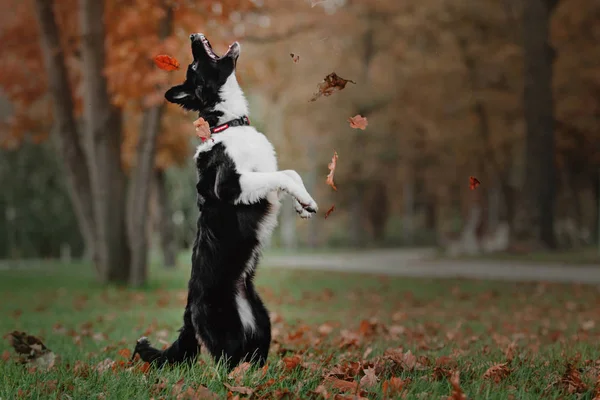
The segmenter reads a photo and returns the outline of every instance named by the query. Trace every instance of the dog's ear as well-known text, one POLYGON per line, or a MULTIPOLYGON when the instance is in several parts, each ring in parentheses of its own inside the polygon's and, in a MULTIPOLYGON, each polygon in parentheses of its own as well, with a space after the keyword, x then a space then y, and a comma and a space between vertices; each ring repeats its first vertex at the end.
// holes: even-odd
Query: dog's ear
POLYGON ((165 99, 170 102, 177 104, 181 104, 187 100, 190 100, 194 95, 194 91, 189 89, 186 85, 177 85, 169 89, 165 94, 165 99))

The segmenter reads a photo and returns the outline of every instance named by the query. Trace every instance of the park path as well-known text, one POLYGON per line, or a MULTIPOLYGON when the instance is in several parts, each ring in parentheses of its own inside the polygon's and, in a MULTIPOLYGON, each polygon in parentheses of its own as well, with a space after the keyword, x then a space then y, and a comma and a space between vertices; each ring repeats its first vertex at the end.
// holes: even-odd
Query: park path
POLYGON ((331 271, 361 272, 395 276, 443 278, 464 278, 511 281, 537 281, 590 284, 600 285, 600 265, 588 265, 546 264, 503 261, 476 260, 471 261, 434 259, 434 251, 430 249, 396 249, 392 250, 377 250, 353 253, 323 254, 265 254, 262 264, 267 267, 274 267, 331 271))

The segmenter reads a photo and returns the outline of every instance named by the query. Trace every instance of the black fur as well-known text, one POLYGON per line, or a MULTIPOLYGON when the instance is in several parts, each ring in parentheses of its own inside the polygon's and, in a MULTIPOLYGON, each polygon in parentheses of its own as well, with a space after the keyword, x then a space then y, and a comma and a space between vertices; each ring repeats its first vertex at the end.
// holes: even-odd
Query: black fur
MULTIPOLYGON (((265 199, 253 204, 232 204, 240 195, 239 175, 236 171, 234 161, 228 156, 222 143, 218 143, 208 152, 199 154, 196 161, 198 173, 197 200, 200 213, 197 223, 197 233, 193 247, 191 276, 188 286, 188 298, 183 319, 184 324, 176 341, 164 351, 153 348, 146 338, 139 339, 134 351, 144 360, 160 366, 194 360, 199 352, 198 337, 217 362, 223 356, 227 368, 231 369, 241 361, 252 361, 263 366, 268 355, 271 339, 271 326, 268 313, 255 289, 253 281, 255 268, 259 258, 257 230, 261 221, 270 210, 271 204, 265 199), (256 330, 252 332, 244 331, 235 300, 238 292, 249 301, 256 324, 256 330)), ((230 50, 224 57, 211 57, 199 37, 191 35, 194 60, 188 67, 185 82, 170 89, 165 95, 166 99, 187 109, 197 111, 212 126, 216 125, 221 114, 211 109, 220 102, 219 89, 234 70, 238 53, 230 50)))

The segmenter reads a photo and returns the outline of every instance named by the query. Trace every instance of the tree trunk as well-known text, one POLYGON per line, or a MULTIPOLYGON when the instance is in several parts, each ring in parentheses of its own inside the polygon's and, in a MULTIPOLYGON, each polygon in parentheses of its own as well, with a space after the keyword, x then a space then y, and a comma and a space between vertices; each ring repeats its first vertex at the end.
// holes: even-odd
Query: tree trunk
POLYGON ((67 180, 69 193, 77 219, 80 230, 86 244, 86 252, 94 258, 95 252, 95 231, 93 201, 89 179, 89 164, 82 147, 75 117, 73 113, 73 100, 71 96, 71 89, 53 8, 53 2, 46 0, 35 0, 34 6, 41 33, 41 46, 54 110, 56 142, 67 180))
POLYGON ((557 2, 552 0, 531 0, 524 3, 524 30, 523 34, 525 86, 524 91, 524 108, 526 125, 525 178, 522 191, 523 195, 522 207, 518 211, 515 229, 516 239, 527 242, 532 248, 541 247, 556 248, 554 230, 555 178, 555 166, 554 162, 555 148, 552 85, 552 74, 554 51, 549 43, 549 28, 551 13, 557 2))
POLYGON ((154 173, 157 192, 159 223, 159 228, 161 245, 163 256, 164 266, 168 268, 172 268, 176 267, 177 248, 177 244, 175 240, 175 235, 174 224, 172 218, 172 211, 169 200, 165 171, 156 169, 154 173))
POLYGON ((96 261, 103 282, 111 281, 126 282, 129 275, 130 253, 127 241, 125 219, 126 177, 121 164, 120 156, 122 124, 120 111, 111 104, 108 92, 107 82, 103 72, 105 60, 104 2, 95 0, 80 0, 80 21, 82 36, 82 70, 84 113, 86 140, 94 209, 96 241, 96 261))

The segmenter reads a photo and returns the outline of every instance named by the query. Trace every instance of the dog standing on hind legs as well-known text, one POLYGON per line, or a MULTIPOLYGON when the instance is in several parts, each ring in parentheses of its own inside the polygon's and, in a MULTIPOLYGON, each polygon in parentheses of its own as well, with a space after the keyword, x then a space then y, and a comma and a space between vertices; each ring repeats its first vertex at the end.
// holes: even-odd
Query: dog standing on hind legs
POLYGON ((264 135, 249 125, 247 102, 235 76, 235 70, 241 46, 235 41, 224 56, 218 57, 203 34, 191 34, 193 61, 187 68, 185 82, 166 91, 165 98, 189 111, 195 111, 210 124, 212 137, 198 146, 194 157, 198 174, 197 201, 200 212, 197 223, 197 234, 193 245, 191 277, 188 286, 188 297, 179 336, 167 350, 153 348, 145 337, 139 339, 132 355, 139 354, 142 360, 159 366, 194 361, 200 350, 200 343, 204 345, 216 361, 223 359, 228 371, 243 361, 252 361, 261 366, 266 362, 271 340, 271 326, 268 313, 254 286, 253 280, 263 244, 267 241, 276 225, 279 208, 279 193, 284 192, 293 197, 296 211, 303 218, 308 218, 318 211, 317 204, 308 193, 299 175, 294 170, 278 171, 274 148, 264 135))

